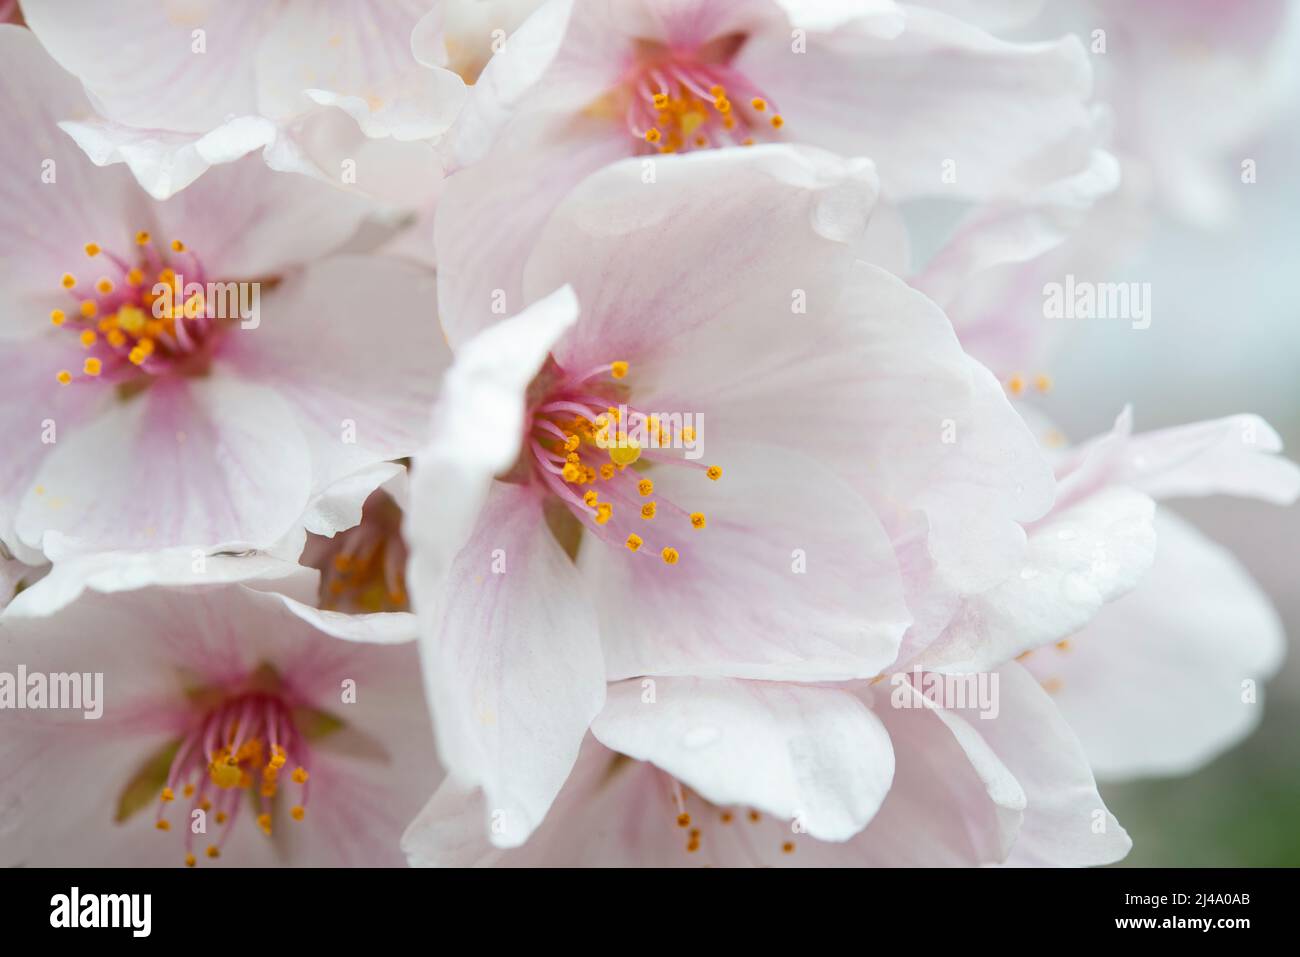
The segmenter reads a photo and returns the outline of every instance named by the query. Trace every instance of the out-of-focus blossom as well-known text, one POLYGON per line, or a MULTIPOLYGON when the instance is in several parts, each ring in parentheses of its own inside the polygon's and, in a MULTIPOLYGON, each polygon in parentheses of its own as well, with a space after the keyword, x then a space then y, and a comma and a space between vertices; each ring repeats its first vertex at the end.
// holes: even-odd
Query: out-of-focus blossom
POLYGON ((125 163, 150 195, 162 200, 187 186, 210 168, 260 149, 272 168, 309 174, 336 185, 354 183, 361 189, 399 199, 391 178, 399 171, 403 189, 424 192, 436 187, 438 164, 430 142, 447 130, 464 100, 464 84, 455 72, 418 61, 411 50, 411 32, 430 7, 427 0, 127 0, 107 6, 91 0, 24 0, 25 20, 52 56, 83 83, 98 115, 70 114, 56 117, 97 164, 125 163), (355 178, 344 175, 350 161, 355 178))
MULTIPOLYGON (((438 777, 415 662, 415 646, 342 641, 317 631, 286 607, 287 597, 231 585, 146 589, 107 596, 90 592, 55 616, 0 622, 0 660, 7 676, 23 675, 24 710, 6 710, 0 752, 7 773, 0 783, 0 862, 7 866, 158 866, 187 864, 362 866, 399 865, 398 837, 438 777), (40 708, 31 696, 44 689, 40 708)), ((306 600, 316 586, 315 575, 304 572, 279 590, 306 600)))

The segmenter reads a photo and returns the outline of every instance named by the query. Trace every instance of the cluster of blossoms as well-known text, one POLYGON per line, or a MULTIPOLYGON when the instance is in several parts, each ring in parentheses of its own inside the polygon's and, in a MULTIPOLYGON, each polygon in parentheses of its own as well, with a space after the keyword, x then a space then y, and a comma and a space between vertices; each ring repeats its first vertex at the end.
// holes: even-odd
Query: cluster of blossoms
MULTIPOLYGON (((1215 158, 1247 129, 1141 138, 1121 70, 1098 78, 1087 32, 1041 43, 1004 40, 1036 13, 1034 2, 738 0, 122 0, 28 0, 0 7, 0 164, 0 765, 0 864, 1095 865, 1122 859, 1131 842, 1098 793, 1096 780, 1190 771, 1249 733, 1284 645, 1276 615, 1236 560, 1163 505, 1167 498, 1227 494, 1291 504, 1300 476, 1266 422, 1246 414, 1142 434, 1123 406, 1110 433, 1070 445, 1032 401, 1054 344, 1037 292, 1073 255, 1118 257, 1114 229, 1165 207, 1203 220, 1230 200, 1208 186, 1215 158), (913 262, 926 199, 960 210, 931 256, 913 262), (1174 151, 1181 161, 1155 191, 1128 181, 1174 151)), ((1215 35, 1217 6, 1159 3, 1142 12, 1178 35, 1215 35)), ((1234 37, 1219 55, 1264 72, 1266 36, 1234 37)), ((1173 45, 1142 58, 1142 70, 1179 76, 1173 45)), ((1099 0, 1093 17, 1143 27, 1099 0)))

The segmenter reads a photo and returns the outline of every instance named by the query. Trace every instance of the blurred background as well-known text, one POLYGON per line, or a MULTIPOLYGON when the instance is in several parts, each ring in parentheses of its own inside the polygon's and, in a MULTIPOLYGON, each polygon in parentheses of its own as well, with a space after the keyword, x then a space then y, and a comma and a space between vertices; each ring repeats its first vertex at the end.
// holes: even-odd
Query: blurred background
MULTIPOLYGON (((1227 186, 1227 207, 1198 223, 1156 202, 1148 239, 1133 258, 1104 278, 1152 283, 1151 328, 1135 331, 1126 323, 1076 322, 1049 362, 1055 386, 1041 405, 1074 440, 1106 431, 1124 402, 1132 402, 1137 432, 1246 411, 1260 414, 1283 435, 1288 457, 1300 462, 1300 132, 1300 91, 1292 66, 1300 61, 1294 10, 1272 0, 1236 3, 1153 1, 1151 19, 1130 25, 1139 40, 1125 46, 1115 5, 1071 2, 1075 30, 1087 39, 1089 29, 1104 24, 1112 42, 1105 56, 1097 56, 1099 95, 1120 98, 1119 142, 1138 140, 1155 181, 1200 147, 1210 174, 1227 186), (1173 53, 1215 79, 1213 88, 1176 87, 1177 73, 1161 56, 1173 53), (1224 132, 1213 125, 1235 106, 1238 118, 1251 114, 1247 129, 1224 132), (1143 134, 1162 125, 1182 131, 1153 144, 1143 134), (1241 163, 1256 160, 1257 182, 1241 183, 1241 163), (1123 60, 1139 48, 1145 60, 1142 72, 1123 60), (1160 17, 1201 16, 1200 22, 1171 24, 1160 17), (1128 105, 1145 95, 1146 117, 1128 105), (1148 79, 1162 70, 1168 83, 1148 79), (1223 59, 1240 69, 1223 71, 1223 59)), ((1121 866, 1300 866, 1300 530, 1300 505, 1282 509, 1265 503, 1220 497, 1170 504, 1238 557, 1273 600, 1288 632, 1288 658, 1265 691, 1262 725, 1250 738, 1191 776, 1102 787, 1103 796, 1135 841, 1132 853, 1121 866)), ((1029 35, 1058 36, 1040 21, 1029 35)))

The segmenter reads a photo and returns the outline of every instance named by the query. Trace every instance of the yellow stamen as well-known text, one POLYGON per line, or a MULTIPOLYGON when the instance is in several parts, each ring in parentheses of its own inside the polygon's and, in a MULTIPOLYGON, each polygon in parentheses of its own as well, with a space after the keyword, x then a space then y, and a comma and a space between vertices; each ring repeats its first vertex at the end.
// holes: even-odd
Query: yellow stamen
POLYGON ((98 312, 98 304, 93 300, 83 300, 80 305, 80 312, 82 316, 89 319, 95 317, 98 312))
POLYGON ((1024 389, 1024 381, 1020 375, 1014 375, 1007 383, 1008 390, 1014 395, 1020 395, 1024 389))
POLYGON ((170 802, 174 800, 174 791, 169 787, 164 787, 161 794, 161 800, 164 802, 170 802))
POLYGON ((140 286, 143 281, 143 273, 137 268, 134 267, 128 271, 126 279, 127 284, 134 287, 140 286))
POLYGON ((264 813, 257 816, 257 821, 258 825, 263 832, 269 836, 272 833, 271 828, 271 818, 270 814, 264 813))
POLYGON ((92 257, 96 256, 101 252, 101 248, 95 243, 91 242, 86 244, 84 248, 87 256, 92 257))
POLYGON ((783 127, 784 123, 783 117, 779 115, 775 115, 771 117, 770 122, 771 126, 775 129, 779 129, 783 127))
POLYGON ((651 501, 644 504, 641 508, 640 512, 643 519, 649 520, 655 517, 657 506, 655 502, 651 501))
POLYGON ((97 335, 93 330, 87 329, 81 332, 79 339, 83 347, 88 348, 92 347, 97 342, 97 335))
POLYGON ((648 143, 658 143, 661 138, 661 132, 656 128, 651 126, 645 133, 645 138, 648 143))
POLYGON ((611 503, 599 503, 596 507, 596 515, 595 520, 598 524, 603 525, 607 523, 612 515, 613 509, 611 503))
POLYGON ((720 479, 722 475, 722 469, 715 465, 713 466, 709 466, 706 470, 706 476, 711 480, 716 481, 720 479))
POLYGON ((171 244, 171 249, 176 252, 180 253, 185 251, 185 244, 179 240, 173 240, 171 244))
POLYGON ((293 806, 290 812, 292 818, 296 821, 303 821, 305 814, 305 809, 301 806, 293 806))
POLYGON ((218 858, 220 855, 220 849, 215 845, 211 845, 206 849, 206 854, 209 858, 214 859, 218 858))
POLYGON ((66 319, 65 313, 61 310, 55 309, 51 312, 50 317, 51 321, 54 326, 59 326, 63 325, 66 319))
POLYGON ((704 514, 699 512, 690 514, 690 519, 692 526, 696 529, 702 529, 706 527, 706 518, 704 514))
POLYGON ((586 505, 593 508, 598 504, 598 493, 594 490, 590 490, 583 495, 583 500, 586 505))
POLYGON ((138 245, 147 245, 151 240, 150 232, 145 231, 141 231, 136 234, 135 240, 138 245))
POLYGON ((641 453, 640 444, 629 438, 609 447, 608 454, 614 465, 621 467, 625 467, 634 463, 640 458, 641 453))
POLYGON ((652 480, 648 479, 643 479, 638 482, 638 492, 643 497, 647 497, 653 493, 654 489, 654 484, 652 480))
POLYGON ((100 359, 94 357, 90 357, 84 360, 83 370, 86 374, 93 377, 99 375, 102 370, 102 364, 100 359))
POLYGON ((635 534, 630 534, 627 538, 625 543, 627 548, 635 553, 640 548, 643 543, 643 540, 635 534))
POLYGON ((297 767, 291 775, 291 779, 298 784, 302 784, 306 782, 309 776, 307 771, 301 767, 297 767))
POLYGON ((60 383, 66 385, 72 380, 72 374, 67 370, 61 370, 56 377, 60 383))
POLYGON ((191 853, 186 855, 185 859, 185 863, 187 867, 195 867, 197 862, 195 856, 191 853))
POLYGON ((756 97, 751 100, 751 106, 757 111, 764 111, 767 105, 765 100, 758 97, 756 97))
POLYGON ((101 278, 96 285, 96 289, 103 295, 107 295, 113 292, 115 287, 111 280, 107 278, 101 278))
POLYGON ((611 363, 611 376, 616 379, 622 379, 627 375, 629 368, 628 362, 619 360, 611 363))
POLYGON ((1035 380, 1035 388, 1041 393, 1049 392, 1053 384, 1050 377, 1045 374, 1039 374, 1035 380))
POLYGON ((62 286, 66 289, 72 289, 76 284, 77 280, 71 273, 64 273, 61 279, 62 286))
POLYGON ((138 336, 144 329, 147 320, 146 315, 142 310, 134 306, 124 306, 117 312, 117 321, 119 326, 127 332, 138 336))
POLYGON ((161 831, 166 831, 170 830, 170 823, 164 819, 156 820, 155 828, 161 831))
POLYGON ((679 556, 677 551, 671 547, 665 547, 661 553, 662 560, 668 565, 674 565, 677 563, 679 556))

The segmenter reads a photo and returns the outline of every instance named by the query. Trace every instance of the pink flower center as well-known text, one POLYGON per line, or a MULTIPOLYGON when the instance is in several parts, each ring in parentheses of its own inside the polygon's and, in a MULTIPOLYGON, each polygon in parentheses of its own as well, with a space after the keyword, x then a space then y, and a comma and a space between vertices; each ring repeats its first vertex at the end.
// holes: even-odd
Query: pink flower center
POLYGON ((380 488, 370 495, 363 508, 361 523, 328 539, 312 535, 301 562, 321 570, 320 604, 323 609, 354 613, 367 613, 405 611, 409 608, 405 584, 407 549, 401 533, 401 511, 391 497, 380 488))
POLYGON ((61 384, 91 380, 124 381, 144 374, 154 376, 195 370, 201 366, 218 331, 218 323, 209 318, 202 291, 207 278, 201 260, 177 239, 163 252, 154 245, 148 231, 136 234, 136 248, 130 257, 122 257, 91 242, 84 248, 91 261, 104 264, 101 276, 92 282, 83 282, 71 273, 64 273, 60 285, 75 302, 73 309, 54 309, 49 316, 53 325, 77 337, 82 355, 78 373, 67 367, 56 373, 61 384))
POLYGON ((648 150, 669 153, 723 146, 751 145, 760 140, 772 138, 785 122, 767 95, 728 62, 739 44, 725 42, 684 53, 671 51, 657 44, 646 44, 644 52, 623 83, 627 101, 625 119, 628 130, 648 150))
POLYGON ((597 537, 639 554, 657 555, 666 565, 677 565, 684 536, 706 529, 707 521, 703 512, 689 511, 659 493, 651 473, 661 465, 696 470, 715 482, 723 476, 721 467, 694 462, 683 454, 682 447, 694 447, 695 427, 674 420, 682 417, 647 413, 629 405, 620 382, 629 372, 628 362, 616 361, 573 376, 555 367, 543 373, 553 384, 532 410, 528 443, 536 475, 597 537))
POLYGON ((310 785, 310 755, 308 746, 295 721, 293 711, 276 691, 254 690, 223 697, 207 710, 182 738, 172 760, 160 798, 155 825, 158 830, 170 832, 172 825, 167 815, 171 806, 180 799, 187 808, 179 825, 185 832, 185 861, 188 866, 196 865, 196 820, 204 823, 199 835, 216 834, 206 840, 205 856, 216 859, 246 804, 256 809, 256 825, 270 836, 275 805, 282 800, 292 800, 288 816, 296 822, 304 819, 310 785), (286 799, 281 790, 292 788, 293 798, 286 799))

